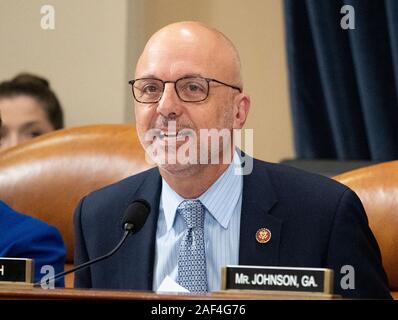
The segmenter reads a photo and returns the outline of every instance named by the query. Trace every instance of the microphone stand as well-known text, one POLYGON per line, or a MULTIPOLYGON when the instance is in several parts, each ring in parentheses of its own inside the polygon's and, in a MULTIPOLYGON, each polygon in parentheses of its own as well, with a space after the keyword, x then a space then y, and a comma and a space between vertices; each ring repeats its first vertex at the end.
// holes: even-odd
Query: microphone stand
POLYGON ((43 283, 48 284, 51 282, 49 281, 54 281, 70 273, 75 272, 92 264, 103 260, 113 255, 122 245, 126 239, 131 233, 132 232, 134 227, 133 224, 129 223, 125 223, 124 228, 125 231, 123 237, 114 249, 108 253, 93 260, 88 261, 69 270, 57 274, 51 278, 46 280, 45 282, 43 281, 39 281, 35 283, 34 282, 34 287, 40 286, 43 283))

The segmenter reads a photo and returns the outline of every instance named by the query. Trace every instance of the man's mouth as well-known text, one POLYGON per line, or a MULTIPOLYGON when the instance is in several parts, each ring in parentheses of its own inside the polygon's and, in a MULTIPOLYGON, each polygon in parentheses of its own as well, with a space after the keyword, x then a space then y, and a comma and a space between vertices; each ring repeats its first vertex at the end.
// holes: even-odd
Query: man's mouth
POLYGON ((178 141, 182 140, 181 141, 186 139, 187 136, 191 135, 191 130, 189 129, 180 129, 182 130, 174 131, 175 132, 163 130, 159 130, 159 135, 158 133, 157 137, 162 140, 165 139, 175 139, 178 141))
POLYGON ((165 138, 176 138, 178 134, 177 132, 168 132, 160 131, 159 138, 163 139, 163 138, 167 137, 165 138))

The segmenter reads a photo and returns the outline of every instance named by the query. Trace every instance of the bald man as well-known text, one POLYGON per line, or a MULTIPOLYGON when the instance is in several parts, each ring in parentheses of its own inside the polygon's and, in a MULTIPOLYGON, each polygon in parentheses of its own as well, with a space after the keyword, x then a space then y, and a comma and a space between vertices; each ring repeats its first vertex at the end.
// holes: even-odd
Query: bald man
POLYGON ((220 268, 227 265, 283 266, 302 267, 325 267, 334 269, 334 292, 347 297, 390 298, 385 272, 382 266, 378 245, 369 227, 363 207, 357 196, 348 188, 329 179, 283 166, 252 159, 235 147, 233 131, 244 126, 250 107, 250 99, 243 90, 239 55, 231 41, 219 31, 198 22, 181 22, 166 26, 151 36, 138 61, 134 80, 130 81, 134 98, 137 133, 144 149, 157 166, 88 195, 80 201, 75 214, 76 248, 75 263, 79 264, 102 255, 112 249, 122 237, 120 222, 127 205, 137 199, 145 199, 151 204, 151 212, 142 230, 129 239, 115 256, 76 273, 76 287, 143 290, 156 290, 167 276, 191 292, 201 293, 219 290, 221 281, 220 268), (355 271, 355 287, 348 288, 340 286, 342 266, 351 265, 355 271))

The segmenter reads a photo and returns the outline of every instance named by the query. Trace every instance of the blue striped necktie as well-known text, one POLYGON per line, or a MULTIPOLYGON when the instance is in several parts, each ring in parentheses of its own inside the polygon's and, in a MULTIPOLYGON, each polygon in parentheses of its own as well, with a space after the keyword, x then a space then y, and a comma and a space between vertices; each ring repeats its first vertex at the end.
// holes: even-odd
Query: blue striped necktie
POLYGON ((178 206, 177 211, 184 218, 187 228, 183 236, 180 246, 178 261, 178 273, 177 282, 188 290, 193 293, 204 293, 208 291, 207 282, 206 261, 204 235, 204 223, 205 211, 203 206, 199 200, 185 200, 178 206))

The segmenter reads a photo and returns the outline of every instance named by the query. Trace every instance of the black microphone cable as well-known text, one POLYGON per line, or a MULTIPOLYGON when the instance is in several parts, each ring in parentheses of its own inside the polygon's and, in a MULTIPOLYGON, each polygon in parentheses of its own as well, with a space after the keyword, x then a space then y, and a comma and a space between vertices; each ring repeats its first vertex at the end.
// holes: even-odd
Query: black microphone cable
POLYGON ((124 221, 123 227, 124 233, 122 238, 115 248, 108 253, 93 260, 88 261, 71 269, 57 274, 50 278, 45 281, 39 281, 34 283, 34 287, 41 286, 42 284, 49 285, 50 281, 54 281, 70 273, 75 272, 84 268, 90 265, 98 262, 108 258, 118 251, 129 235, 137 232, 143 227, 150 212, 150 207, 149 203, 145 200, 139 199, 141 200, 136 200, 129 205, 125 212, 123 221, 124 221))

